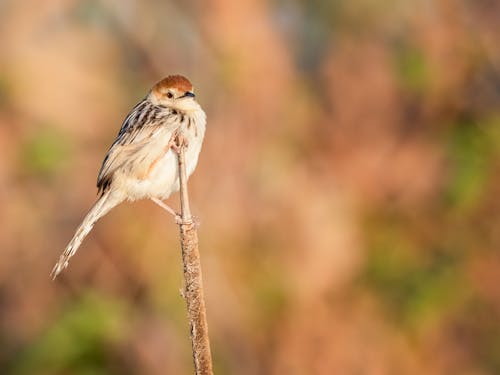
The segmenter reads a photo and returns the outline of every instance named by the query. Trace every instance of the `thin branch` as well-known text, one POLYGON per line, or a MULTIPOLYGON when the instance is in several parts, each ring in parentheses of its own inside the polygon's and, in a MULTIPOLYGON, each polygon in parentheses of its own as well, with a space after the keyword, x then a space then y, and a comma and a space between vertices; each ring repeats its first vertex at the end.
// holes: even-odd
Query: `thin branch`
POLYGON ((179 225, 180 229, 183 267, 185 282, 184 298, 186 299, 188 317, 190 326, 190 334, 192 345, 193 357, 196 375, 213 375, 210 347, 202 281, 202 275, 196 227, 192 218, 189 205, 184 149, 182 142, 178 142, 179 148, 178 159, 180 186, 181 212, 182 221, 179 225))

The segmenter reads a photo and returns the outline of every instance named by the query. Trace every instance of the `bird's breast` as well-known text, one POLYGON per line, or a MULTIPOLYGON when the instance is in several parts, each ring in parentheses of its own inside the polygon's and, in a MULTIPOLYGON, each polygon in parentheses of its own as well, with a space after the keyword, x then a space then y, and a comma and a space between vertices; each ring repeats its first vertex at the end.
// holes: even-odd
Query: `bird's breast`
MULTIPOLYGON (((124 185, 131 200, 156 197, 154 198, 166 199, 174 192, 179 190, 178 167, 178 161, 176 153, 168 146, 172 134, 161 138, 161 142, 154 145, 150 145, 149 151, 148 166, 143 168, 143 175, 137 176, 124 181, 124 185)), ((188 144, 185 150, 186 168, 187 175, 190 176, 194 171, 196 167, 204 136, 205 130, 205 117, 202 110, 198 116, 189 117, 186 116, 181 123, 181 131, 188 144)))

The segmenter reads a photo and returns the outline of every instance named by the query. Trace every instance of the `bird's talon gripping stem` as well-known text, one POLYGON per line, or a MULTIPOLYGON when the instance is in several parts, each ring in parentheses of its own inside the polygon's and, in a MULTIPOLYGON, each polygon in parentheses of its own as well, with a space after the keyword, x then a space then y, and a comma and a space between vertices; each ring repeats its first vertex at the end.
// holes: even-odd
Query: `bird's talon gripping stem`
POLYGON ((172 215, 173 215, 175 220, 176 224, 178 224, 183 221, 181 215, 176 212, 170 207, 161 200, 157 198, 151 198, 152 201, 165 210, 172 215))
POLYGON ((192 217, 184 221, 183 222, 181 218, 181 222, 177 224, 189 225, 192 226, 197 229, 200 225, 200 222, 198 218, 193 216, 190 216, 192 217))
POLYGON ((176 130, 172 135, 165 149, 165 151, 169 151, 167 150, 172 149, 175 153, 179 154, 180 150, 180 146, 178 144, 178 140, 177 142, 178 137, 178 133, 176 130))
POLYGON ((169 143, 169 147, 173 150, 178 154, 179 154, 182 147, 188 147, 189 143, 187 138, 181 133, 177 130, 172 136, 172 137, 169 143))
POLYGON ((169 148, 171 148, 178 156, 179 152, 180 154, 181 146, 178 145, 175 139, 169 143, 169 148))

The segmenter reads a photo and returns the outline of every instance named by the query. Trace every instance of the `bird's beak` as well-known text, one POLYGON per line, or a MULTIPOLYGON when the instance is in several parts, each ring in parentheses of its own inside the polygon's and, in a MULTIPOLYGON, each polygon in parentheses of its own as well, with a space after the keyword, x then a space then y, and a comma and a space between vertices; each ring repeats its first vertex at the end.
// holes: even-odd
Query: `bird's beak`
POLYGON ((194 98, 195 96, 195 94, 193 92, 189 91, 188 91, 180 98, 187 98, 189 97, 194 98))

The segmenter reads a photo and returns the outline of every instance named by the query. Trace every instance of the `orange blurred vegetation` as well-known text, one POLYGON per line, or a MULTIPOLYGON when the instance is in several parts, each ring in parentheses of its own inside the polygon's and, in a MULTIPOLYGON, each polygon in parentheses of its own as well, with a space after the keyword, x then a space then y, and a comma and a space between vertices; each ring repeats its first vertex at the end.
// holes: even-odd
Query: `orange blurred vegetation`
MULTIPOLYGON (((260 0, 184 2, 96 0, 0 0, 0 249, 0 367, 5 374, 185 374, 193 372, 184 301, 179 295, 182 279, 178 230, 172 219, 150 202, 123 204, 98 223, 61 279, 52 283, 47 274, 95 197, 95 179, 101 161, 128 110, 145 95, 152 83, 173 72, 187 75, 194 83, 198 97, 208 116, 207 134, 198 169, 190 181, 192 208, 202 224, 199 230, 210 333, 216 374, 500 374, 500 126, 500 2, 489 0, 384 1, 380 0, 268 1, 260 0)), ((177 194, 169 202, 178 206, 177 194)))

